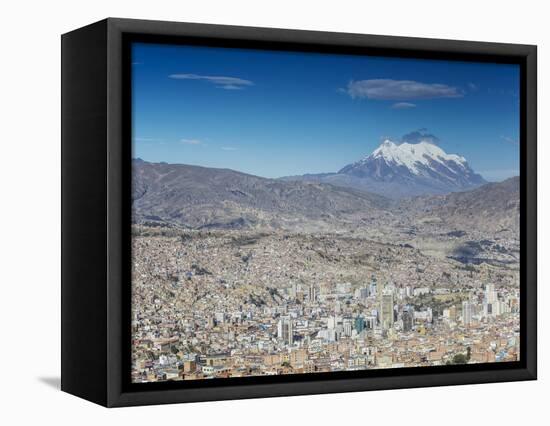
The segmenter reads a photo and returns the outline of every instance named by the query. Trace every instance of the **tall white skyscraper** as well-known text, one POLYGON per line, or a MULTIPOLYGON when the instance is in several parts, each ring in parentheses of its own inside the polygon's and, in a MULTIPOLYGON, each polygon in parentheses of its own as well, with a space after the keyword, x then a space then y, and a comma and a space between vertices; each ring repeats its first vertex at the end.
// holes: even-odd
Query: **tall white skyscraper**
POLYGON ((462 306, 462 311, 463 325, 466 326, 470 326, 472 322, 472 304, 468 301, 463 301, 462 306))
POLYGON ((335 316, 332 316, 328 318, 327 323, 327 327, 330 331, 331 330, 336 328, 337 320, 335 316))
POLYGON ((490 283, 486 285, 485 290, 485 296, 486 302, 490 304, 494 304, 498 299, 496 290, 495 289, 494 284, 490 283))
POLYGON ((316 301, 317 297, 317 289, 315 285, 316 284, 311 283, 309 286, 308 291, 308 297, 310 302, 312 302, 316 301))
POLYGON ((343 331, 345 336, 349 337, 352 335, 353 325, 353 320, 349 318, 345 318, 343 322, 343 331))
POLYGON ((381 298, 380 315, 380 322, 384 330, 388 330, 393 326, 394 318, 394 307, 393 294, 389 293, 385 293, 387 294, 382 294, 381 298))

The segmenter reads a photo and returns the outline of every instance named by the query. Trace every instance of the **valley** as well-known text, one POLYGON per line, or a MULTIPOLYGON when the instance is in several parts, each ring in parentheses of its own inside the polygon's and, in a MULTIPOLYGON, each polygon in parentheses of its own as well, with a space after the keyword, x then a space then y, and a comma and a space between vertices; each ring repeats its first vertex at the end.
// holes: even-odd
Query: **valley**
POLYGON ((143 382, 308 373, 519 360, 519 178, 477 185, 464 191, 441 194, 430 193, 406 198, 391 198, 352 187, 307 180, 267 179, 230 170, 134 160, 132 247, 133 365, 132 381, 143 382))

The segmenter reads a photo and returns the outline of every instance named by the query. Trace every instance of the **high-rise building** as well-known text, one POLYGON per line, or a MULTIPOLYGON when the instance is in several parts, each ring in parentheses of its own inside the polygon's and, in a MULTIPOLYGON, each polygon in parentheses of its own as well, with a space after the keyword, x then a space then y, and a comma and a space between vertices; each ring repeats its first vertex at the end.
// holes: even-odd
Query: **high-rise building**
POLYGON ((409 332, 412 330, 414 322, 414 313, 411 307, 406 307, 403 311, 402 317, 403 327, 403 331, 405 332, 409 332))
POLYGON ((393 325, 394 321, 394 307, 393 294, 389 293, 386 293, 381 295, 380 312, 380 322, 382 329, 386 330, 390 329, 393 325))
POLYGON ((287 342, 289 345, 293 345, 294 341, 294 331, 292 319, 289 318, 288 323, 288 327, 287 325, 288 331, 288 337, 287 342))
POLYGON ((358 316, 357 318, 356 316, 354 327, 357 332, 357 333, 361 333, 365 328, 366 327, 366 323, 364 318, 360 316, 358 316))
POLYGON ((484 302, 482 306, 483 310, 483 316, 488 317, 492 316, 493 314, 493 306, 495 306, 491 303, 484 302))
POLYGON ((343 321, 343 332, 345 336, 350 337, 351 337, 353 328, 353 322, 351 318, 345 318, 343 321))
POLYGON ((316 284, 311 283, 309 286, 308 291, 308 297, 310 302, 315 302, 317 298, 317 289, 315 285, 316 284))
POLYGON ((225 313, 223 312, 216 312, 214 315, 215 319, 218 324, 224 323, 225 321, 225 313))
POLYGON ((297 296, 297 285, 296 283, 292 283, 289 292, 290 296, 294 298, 297 296))
POLYGON ((472 304, 468 301, 463 301, 462 306, 462 313, 463 325, 466 326, 470 326, 472 322, 472 304))
POLYGON ((490 284, 486 284, 485 291, 485 302, 492 305, 496 303, 498 299, 496 290, 495 289, 494 284, 488 283, 490 284))
POLYGON ((370 329, 372 329, 371 330, 375 328, 377 321, 377 317, 374 315, 370 315, 365 318, 365 328, 370 329))
POLYGON ((428 322, 432 322, 433 320, 433 311, 431 307, 428 307, 426 310, 426 319, 428 322))
POLYGON ((377 281, 375 276, 374 273, 371 277, 371 279, 370 283, 368 287, 369 289, 369 295, 376 295, 377 293, 377 281))
POLYGON ((357 299, 366 299, 369 295, 369 288, 365 287, 366 288, 359 288, 355 290, 354 297, 357 299))
POLYGON ((381 301, 384 293, 385 284, 382 281, 381 283, 377 283, 377 296, 379 301, 381 301))
POLYGON ((279 319, 277 331, 278 338, 288 345, 292 345, 294 338, 293 333, 294 333, 292 320, 290 316, 284 316, 279 319))
POLYGON ((208 317, 207 322, 207 326, 208 328, 212 328, 216 326, 216 321, 214 316, 212 315, 208 317))
POLYGON ((449 318, 453 320, 455 320, 457 316, 457 309, 455 305, 454 305, 449 308, 449 318))

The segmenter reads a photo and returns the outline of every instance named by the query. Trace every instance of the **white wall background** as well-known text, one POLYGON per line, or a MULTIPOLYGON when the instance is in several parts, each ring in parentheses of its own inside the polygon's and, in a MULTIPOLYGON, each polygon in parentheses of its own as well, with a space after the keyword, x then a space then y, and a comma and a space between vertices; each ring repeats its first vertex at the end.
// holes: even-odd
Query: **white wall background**
POLYGON ((548 412, 549 376, 548 369, 549 331, 547 327, 550 309, 545 309, 550 292, 545 287, 550 277, 548 242, 550 206, 547 187, 550 183, 548 133, 549 97, 546 81, 550 74, 548 14, 542 1, 486 1, 456 0, 451 2, 420 0, 353 1, 341 0, 332 2, 287 0, 257 1, 234 0, 170 1, 159 0, 89 1, 5 1, 0 4, 0 103, 1 107, 0 136, 0 239, 1 243, 0 272, 0 422, 7 425, 48 423, 94 425, 123 424, 302 424, 359 425, 374 424, 441 425, 542 424, 548 412), (539 308, 539 381, 531 382, 252 400, 108 410, 58 391, 60 345, 60 34, 108 16, 333 31, 539 44, 539 308))

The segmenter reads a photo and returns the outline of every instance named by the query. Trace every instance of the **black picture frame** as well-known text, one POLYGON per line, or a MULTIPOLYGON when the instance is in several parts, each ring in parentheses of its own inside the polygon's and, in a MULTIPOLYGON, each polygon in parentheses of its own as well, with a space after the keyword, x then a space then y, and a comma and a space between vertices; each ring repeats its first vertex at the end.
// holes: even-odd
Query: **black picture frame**
POLYGON ((110 18, 62 35, 62 363, 62 390, 108 407, 373 390, 527 380, 536 380, 537 334, 537 228, 536 151, 537 147, 537 46, 525 45, 381 36, 138 20, 110 18), (133 41, 252 48, 257 49, 307 51, 519 64, 521 80, 520 175, 520 348, 521 358, 518 362, 395 369, 313 374, 137 384, 130 384, 130 236, 131 141, 130 109, 131 103, 129 45, 133 41))

